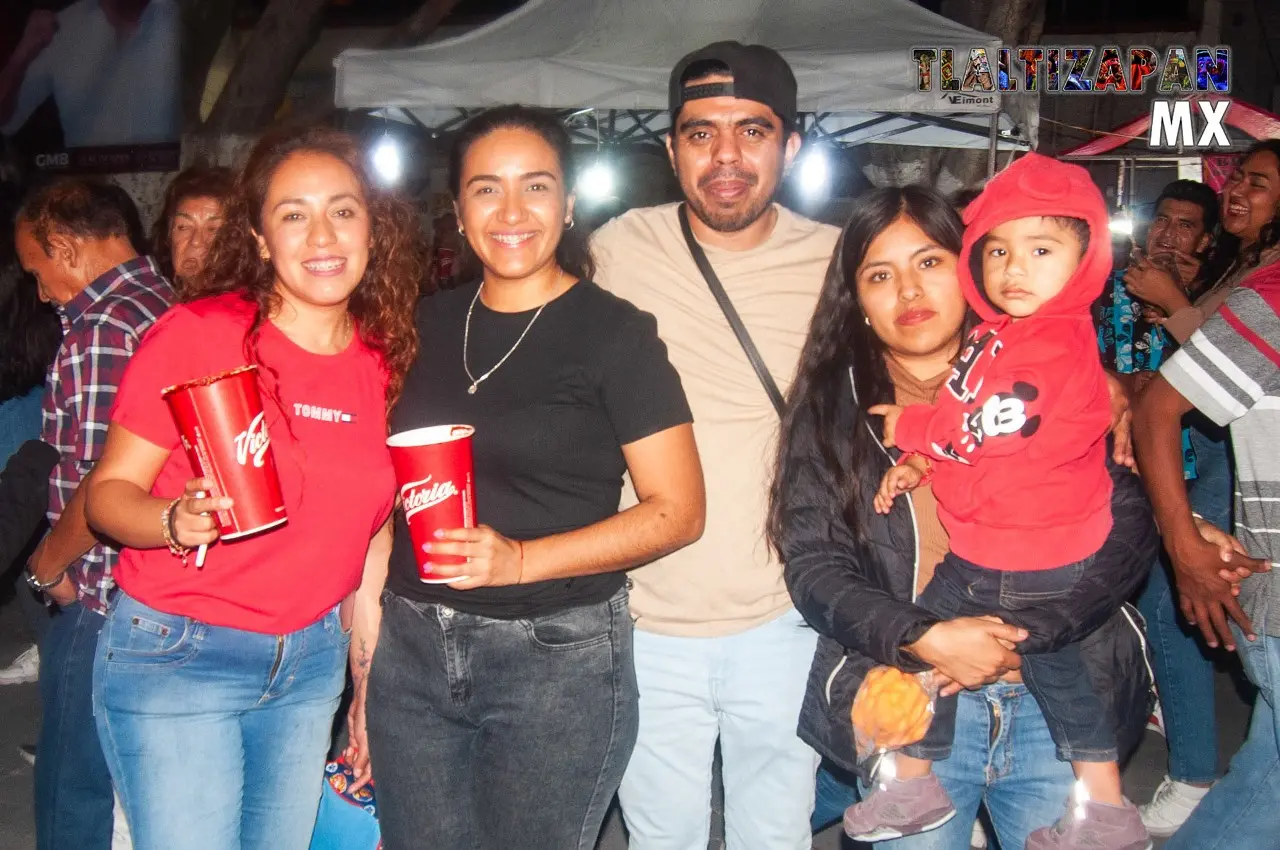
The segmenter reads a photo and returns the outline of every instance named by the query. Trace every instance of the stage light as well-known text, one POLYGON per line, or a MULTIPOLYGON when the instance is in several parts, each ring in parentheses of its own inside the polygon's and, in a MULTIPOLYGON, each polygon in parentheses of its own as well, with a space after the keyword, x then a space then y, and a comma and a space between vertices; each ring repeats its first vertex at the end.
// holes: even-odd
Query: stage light
POLYGON ((374 169, 380 180, 386 185, 394 185, 400 181, 403 171, 403 165, 401 152, 398 143, 389 135, 384 135, 376 144, 372 153, 372 161, 374 169))
POLYGON ((614 194, 614 175, 611 168, 604 162, 598 160, 579 173, 576 189, 578 196, 587 202, 596 203, 611 199, 614 194))
POLYGON ((807 149, 801 154, 798 171, 799 190, 807 197, 814 198, 829 192, 830 166, 827 153, 822 147, 815 146, 807 149))
POLYGON ((1109 224, 1110 233, 1115 236, 1132 237, 1134 230, 1133 221, 1127 212, 1120 212, 1111 218, 1109 224))

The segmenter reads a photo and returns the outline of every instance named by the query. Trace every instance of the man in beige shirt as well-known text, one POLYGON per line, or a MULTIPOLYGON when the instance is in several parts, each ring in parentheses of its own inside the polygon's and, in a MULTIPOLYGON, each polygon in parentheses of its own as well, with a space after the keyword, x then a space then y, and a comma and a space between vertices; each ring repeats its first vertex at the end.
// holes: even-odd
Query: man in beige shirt
MULTIPOLYGON (((592 240, 600 284, 653 314, 689 399, 707 486, 707 521, 704 536, 696 544, 630 573, 631 607, 636 619, 635 661, 640 691, 640 736, 619 792, 633 850, 703 850, 708 844, 713 751, 718 738, 722 749, 728 850, 808 850, 817 756, 794 733, 817 637, 792 607, 779 564, 770 554, 763 531, 778 428, 778 414, 697 266, 680 228, 677 204, 630 211, 602 228, 592 240)), ((721 41, 681 59, 672 74, 669 155, 687 202, 691 228, 776 382, 784 392, 789 386, 839 230, 805 219, 773 202, 783 176, 799 150, 794 76, 783 58, 768 48, 721 41)))

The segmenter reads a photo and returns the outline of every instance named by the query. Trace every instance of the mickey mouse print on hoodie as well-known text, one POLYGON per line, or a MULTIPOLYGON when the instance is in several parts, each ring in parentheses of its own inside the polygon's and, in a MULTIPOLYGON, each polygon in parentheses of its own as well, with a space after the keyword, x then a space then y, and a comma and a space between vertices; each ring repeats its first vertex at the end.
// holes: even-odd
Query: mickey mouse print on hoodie
POLYGON ((954 554, 991 569, 1014 572, 1050 569, 1083 559, 1099 549, 1111 528, 1110 479, 1105 467, 1105 438, 1110 422, 1109 392, 1097 349, 1090 308, 1109 278, 1112 269, 1108 217, 1103 197, 1083 168, 1029 153, 996 177, 964 212, 966 228, 958 270, 967 302, 982 321, 969 335, 937 404, 903 408, 893 435, 899 449, 936 460, 933 487, 954 554))

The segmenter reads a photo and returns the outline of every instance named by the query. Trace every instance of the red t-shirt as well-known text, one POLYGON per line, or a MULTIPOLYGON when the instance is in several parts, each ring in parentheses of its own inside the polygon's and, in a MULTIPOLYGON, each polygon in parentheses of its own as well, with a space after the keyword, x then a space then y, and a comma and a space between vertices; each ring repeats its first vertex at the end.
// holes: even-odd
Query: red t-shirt
MULTIPOLYGON (((260 382, 275 389, 280 406, 264 393, 267 427, 287 509, 288 523, 261 534, 210 546, 202 570, 190 559, 186 567, 165 548, 123 550, 114 572, 117 583, 132 596, 155 609, 217 625, 270 634, 290 633, 313 623, 358 586, 369 541, 390 513, 395 495, 394 475, 386 445, 386 372, 381 357, 356 338, 342 354, 320 355, 300 349, 269 321, 263 324, 259 340, 260 382)), ((171 308, 152 328, 129 363, 112 412, 112 421, 170 453, 150 493, 167 499, 178 496, 193 474, 162 391, 172 385, 246 365, 244 342, 254 307, 236 295, 222 295, 171 308)))

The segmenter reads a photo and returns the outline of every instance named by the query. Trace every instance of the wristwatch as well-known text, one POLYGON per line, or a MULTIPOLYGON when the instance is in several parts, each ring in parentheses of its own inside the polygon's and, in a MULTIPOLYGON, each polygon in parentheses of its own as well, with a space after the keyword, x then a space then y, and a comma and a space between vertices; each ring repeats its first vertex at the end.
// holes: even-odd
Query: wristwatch
POLYGON ((42 583, 31 571, 29 566, 24 570, 26 582, 30 588, 38 593, 44 593, 61 583, 65 575, 65 571, 59 573, 47 583, 42 583))

